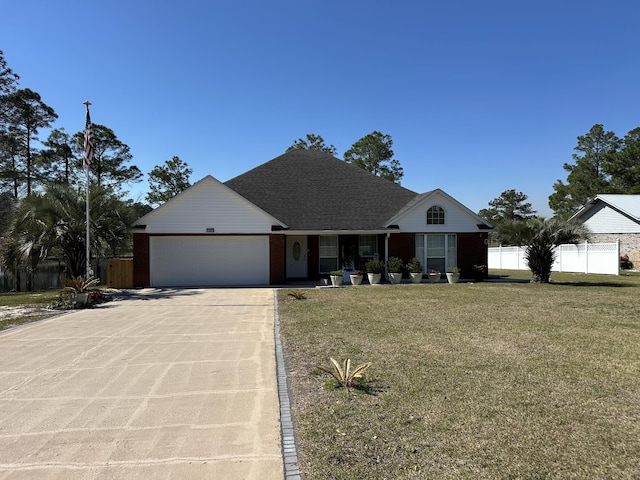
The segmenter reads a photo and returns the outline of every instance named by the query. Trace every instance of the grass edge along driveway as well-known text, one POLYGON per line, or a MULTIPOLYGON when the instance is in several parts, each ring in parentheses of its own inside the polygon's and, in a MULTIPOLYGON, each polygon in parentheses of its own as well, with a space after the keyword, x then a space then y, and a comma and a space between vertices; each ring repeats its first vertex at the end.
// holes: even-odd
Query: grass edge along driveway
MULTIPOLYGON (((638 304, 640 277, 553 274, 554 284, 500 283, 417 285, 306 290, 306 300, 296 300, 283 291, 278 294, 281 332, 293 394, 293 406, 303 479, 457 478, 637 478, 640 474, 640 308, 638 304), (328 365, 330 355, 338 359, 351 358, 354 363, 373 362, 365 374, 363 389, 349 393, 337 388, 315 366, 328 365)), ((528 272, 500 272, 525 279, 528 272)))

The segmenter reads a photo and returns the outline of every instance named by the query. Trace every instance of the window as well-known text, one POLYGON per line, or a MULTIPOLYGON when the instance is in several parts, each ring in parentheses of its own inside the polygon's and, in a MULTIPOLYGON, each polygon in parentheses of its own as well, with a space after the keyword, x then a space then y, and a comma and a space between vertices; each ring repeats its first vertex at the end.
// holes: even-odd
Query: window
POLYGON ((444 273, 448 267, 457 265, 457 236, 452 234, 432 235, 418 234, 416 237, 416 257, 422 261, 426 271, 433 269, 444 273))
POLYGON ((432 206, 427 210, 427 214, 426 221, 427 225, 440 225, 445 224, 445 212, 443 208, 439 206, 432 206))
POLYGON ((359 246, 359 256, 366 261, 374 257, 377 253, 377 235, 360 235, 358 240, 359 246))
POLYGON ((338 236, 319 236, 319 273, 327 273, 338 269, 338 236))

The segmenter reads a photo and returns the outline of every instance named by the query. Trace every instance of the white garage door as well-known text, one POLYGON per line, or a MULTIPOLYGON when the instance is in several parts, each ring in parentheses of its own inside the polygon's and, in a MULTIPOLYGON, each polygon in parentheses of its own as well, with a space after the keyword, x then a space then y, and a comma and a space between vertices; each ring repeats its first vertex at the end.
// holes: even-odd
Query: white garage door
POLYGON ((222 237, 182 236, 159 236, 150 238, 150 286, 204 286, 227 285, 263 285, 269 283, 269 237, 259 236, 226 236, 222 237))

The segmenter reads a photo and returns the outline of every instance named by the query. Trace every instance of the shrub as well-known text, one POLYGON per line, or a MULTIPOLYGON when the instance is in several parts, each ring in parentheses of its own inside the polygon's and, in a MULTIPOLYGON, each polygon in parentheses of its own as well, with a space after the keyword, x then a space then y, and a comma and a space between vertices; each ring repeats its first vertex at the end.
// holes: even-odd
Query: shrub
POLYGON ((377 274, 382 274, 384 271, 384 263, 381 261, 377 259, 372 259, 367 262, 365 266, 368 273, 377 274))
POLYGON ((403 264, 402 259, 393 256, 388 259, 387 264, 388 271, 391 273, 401 273, 403 269, 403 264))
POLYGON ((412 273, 422 273, 423 271, 423 266, 419 259, 415 257, 410 260, 410 261, 406 266, 407 270, 412 273))
POLYGON ((487 271, 487 266, 485 265, 479 265, 477 264, 473 266, 474 278, 477 281, 483 281, 486 273, 487 271))

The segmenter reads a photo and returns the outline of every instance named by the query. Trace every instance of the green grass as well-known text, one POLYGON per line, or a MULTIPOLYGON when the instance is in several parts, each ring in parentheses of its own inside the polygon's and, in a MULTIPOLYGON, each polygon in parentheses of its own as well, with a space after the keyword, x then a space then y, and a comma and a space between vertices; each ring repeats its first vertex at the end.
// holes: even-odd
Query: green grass
MULTIPOLYGON (((618 276, 552 274, 553 284, 540 285, 518 282, 346 288, 309 290, 305 300, 296 300, 282 292, 278 293, 281 330, 290 376, 302 475, 306 479, 456 478, 638 478, 640 474, 640 332, 640 275, 618 276), (329 364, 329 356, 339 359, 351 358, 354 364, 374 363, 365 373, 364 389, 347 392, 334 386, 315 366, 329 364)), ((529 272, 490 272, 504 280, 529 279, 529 272)))
POLYGON ((47 290, 49 291, 34 292, 0 293, 0 330, 49 317, 61 313, 58 311, 47 310, 46 307, 58 298, 59 290, 47 290))

